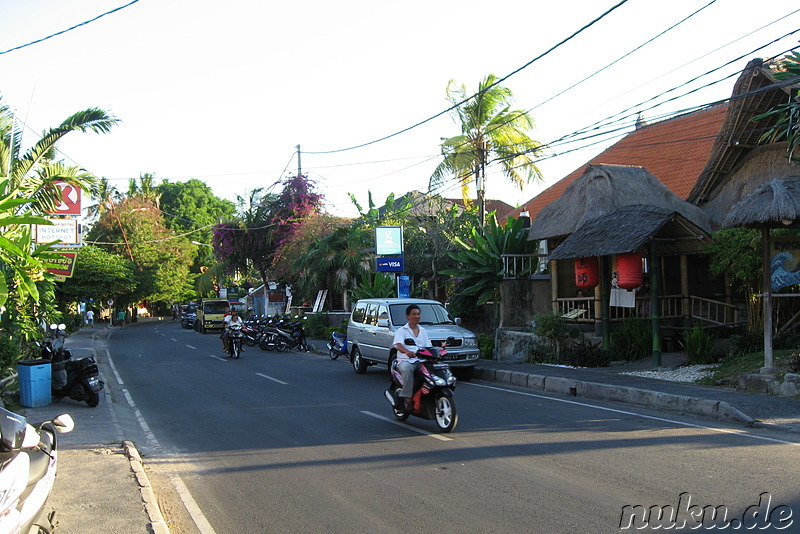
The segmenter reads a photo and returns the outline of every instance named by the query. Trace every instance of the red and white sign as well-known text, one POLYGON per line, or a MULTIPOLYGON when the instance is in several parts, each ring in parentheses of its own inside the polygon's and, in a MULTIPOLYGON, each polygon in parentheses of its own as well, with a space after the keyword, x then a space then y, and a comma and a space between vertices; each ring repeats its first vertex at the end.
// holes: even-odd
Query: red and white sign
POLYGON ((73 186, 63 181, 57 181, 53 183, 61 190, 61 199, 57 204, 54 210, 48 213, 54 214, 67 215, 81 215, 81 189, 73 186))

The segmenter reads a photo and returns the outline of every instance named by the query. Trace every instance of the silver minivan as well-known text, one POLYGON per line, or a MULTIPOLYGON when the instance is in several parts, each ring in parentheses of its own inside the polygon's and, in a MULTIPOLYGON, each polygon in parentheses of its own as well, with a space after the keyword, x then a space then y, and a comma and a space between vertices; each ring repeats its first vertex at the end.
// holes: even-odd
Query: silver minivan
POLYGON ((350 348, 351 362, 356 373, 361 374, 365 372, 368 366, 379 364, 390 366, 397 352, 392 343, 396 330, 406 324, 406 307, 413 303, 420 307, 421 316, 420 323, 426 331, 434 346, 439 346, 450 337, 454 339, 448 342, 446 360, 461 379, 470 379, 480 354, 475 333, 460 326, 460 321, 452 316, 440 302, 434 300, 407 298, 375 298, 358 300, 354 308, 347 327, 347 340, 350 348))

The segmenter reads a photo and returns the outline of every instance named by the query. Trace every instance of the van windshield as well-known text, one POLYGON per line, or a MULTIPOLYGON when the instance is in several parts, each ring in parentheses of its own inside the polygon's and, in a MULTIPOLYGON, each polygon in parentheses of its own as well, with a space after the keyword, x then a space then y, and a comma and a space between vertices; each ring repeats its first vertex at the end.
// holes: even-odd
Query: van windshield
MULTIPOLYGON (((455 324, 455 321, 448 311, 440 304, 422 303, 418 303, 421 314, 420 324, 425 325, 455 324)), ((390 306, 390 312, 392 320, 392 324, 399 326, 406 324, 407 320, 405 312, 408 304, 395 304, 390 306)))

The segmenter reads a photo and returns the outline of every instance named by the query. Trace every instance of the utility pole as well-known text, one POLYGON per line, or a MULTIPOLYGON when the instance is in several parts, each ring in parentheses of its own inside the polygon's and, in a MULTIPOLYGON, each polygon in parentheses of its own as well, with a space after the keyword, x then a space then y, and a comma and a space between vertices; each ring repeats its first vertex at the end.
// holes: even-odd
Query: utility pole
POLYGON ((302 175, 301 160, 301 155, 300 144, 296 145, 297 153, 298 168, 298 172, 297 176, 299 177, 302 175))

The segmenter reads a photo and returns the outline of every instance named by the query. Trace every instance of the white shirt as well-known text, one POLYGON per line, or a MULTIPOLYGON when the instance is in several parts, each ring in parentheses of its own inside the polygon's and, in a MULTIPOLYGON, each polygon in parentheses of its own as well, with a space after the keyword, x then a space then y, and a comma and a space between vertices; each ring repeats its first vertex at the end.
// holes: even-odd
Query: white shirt
MULTIPOLYGON (((408 350, 414 352, 418 349, 433 346, 424 327, 418 325, 419 333, 416 337, 408 323, 396 331, 393 341, 393 345, 400 344, 408 350), (404 341, 409 338, 414 339, 417 348, 406 346, 404 341)), ((397 362, 406 361, 413 363, 424 361, 416 357, 410 357, 404 353, 398 351, 397 358, 397 362)))
POLYGON ((90 310, 86 312, 86 319, 89 320, 93 320, 94 318, 94 312, 91 310, 90 310))

